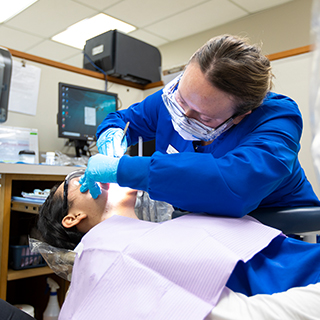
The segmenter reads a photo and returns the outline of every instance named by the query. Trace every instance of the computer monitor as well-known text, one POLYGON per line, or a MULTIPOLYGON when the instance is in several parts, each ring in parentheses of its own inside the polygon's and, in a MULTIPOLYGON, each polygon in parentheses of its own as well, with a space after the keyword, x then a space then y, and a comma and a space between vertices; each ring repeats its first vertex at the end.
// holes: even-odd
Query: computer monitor
POLYGON ((58 137, 68 139, 75 142, 77 156, 79 156, 80 151, 90 142, 96 140, 96 135, 97 128, 104 119, 109 113, 117 111, 117 94, 109 92, 59 82, 59 108, 57 120, 58 124, 58 137))

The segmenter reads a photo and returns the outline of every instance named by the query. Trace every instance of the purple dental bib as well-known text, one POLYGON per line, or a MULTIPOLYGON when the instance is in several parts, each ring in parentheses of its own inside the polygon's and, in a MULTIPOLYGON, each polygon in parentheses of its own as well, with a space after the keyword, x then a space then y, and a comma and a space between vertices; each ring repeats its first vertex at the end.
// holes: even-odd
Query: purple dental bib
POLYGON ((229 218, 190 214, 160 224, 118 216, 114 216, 97 225, 84 236, 81 242, 82 251, 77 256, 74 265, 70 291, 61 310, 59 319, 88 319, 102 320, 146 319, 158 320, 178 319, 189 320, 204 319, 216 304, 225 285, 235 266, 239 260, 248 261, 257 253, 266 247, 281 231, 263 225, 251 217, 229 218))

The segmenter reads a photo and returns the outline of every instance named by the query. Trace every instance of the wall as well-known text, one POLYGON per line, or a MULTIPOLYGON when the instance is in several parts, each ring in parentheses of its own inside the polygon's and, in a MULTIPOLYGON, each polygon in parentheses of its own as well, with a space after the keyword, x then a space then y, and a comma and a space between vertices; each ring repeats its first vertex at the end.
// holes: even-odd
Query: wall
MULTIPOLYGON (((36 116, 25 115, 25 114, 9 111, 8 120, 2 125, 9 126, 33 128, 38 128, 39 140, 39 151, 43 152, 59 150, 63 152, 74 153, 73 149, 64 148, 65 139, 58 138, 58 127, 56 122, 58 109, 58 83, 63 82, 92 88, 101 90, 105 90, 105 81, 68 71, 63 70, 37 63, 27 61, 26 63, 41 68, 41 76, 36 116)), ((120 100, 119 107, 121 104, 123 108, 127 107, 133 103, 140 101, 144 98, 144 91, 110 82, 108 84, 108 91, 117 93, 120 100)), ((14 60, 21 61, 15 57, 14 60)))
POLYGON ((294 0, 294 1, 249 16, 221 26, 159 47, 162 57, 162 66, 163 70, 186 64, 193 53, 208 40, 212 37, 225 33, 249 37, 251 43, 263 43, 262 47, 264 54, 271 54, 311 44, 310 30, 312 5, 312 0, 294 0))

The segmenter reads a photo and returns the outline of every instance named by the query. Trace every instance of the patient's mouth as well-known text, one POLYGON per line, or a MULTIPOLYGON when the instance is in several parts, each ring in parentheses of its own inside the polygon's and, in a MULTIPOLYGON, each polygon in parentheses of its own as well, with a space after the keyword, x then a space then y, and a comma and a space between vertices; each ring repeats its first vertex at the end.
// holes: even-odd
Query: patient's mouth
POLYGON ((99 183, 101 189, 108 190, 109 189, 109 185, 111 184, 108 183, 99 183))

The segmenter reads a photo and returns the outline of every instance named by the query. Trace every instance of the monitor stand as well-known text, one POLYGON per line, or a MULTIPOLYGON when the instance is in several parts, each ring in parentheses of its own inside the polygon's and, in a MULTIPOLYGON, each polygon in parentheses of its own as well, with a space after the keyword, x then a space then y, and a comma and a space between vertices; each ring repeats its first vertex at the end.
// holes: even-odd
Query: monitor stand
POLYGON ((82 155, 84 156, 88 155, 89 146, 88 141, 84 140, 70 140, 71 143, 73 141, 75 148, 76 153, 76 157, 81 157, 82 155))

